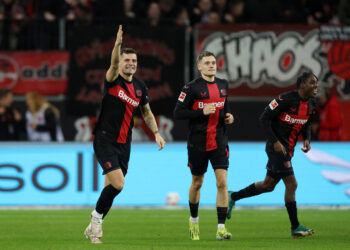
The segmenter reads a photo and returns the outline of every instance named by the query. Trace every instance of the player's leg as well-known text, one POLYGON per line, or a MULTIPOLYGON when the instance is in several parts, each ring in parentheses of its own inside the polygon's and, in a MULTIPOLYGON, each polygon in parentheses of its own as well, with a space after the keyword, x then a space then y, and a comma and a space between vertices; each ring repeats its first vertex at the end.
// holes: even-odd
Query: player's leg
POLYGON ((192 175, 192 182, 189 191, 189 203, 190 211, 189 228, 190 236, 192 240, 199 240, 200 233, 199 232, 199 221, 198 212, 200 196, 200 189, 203 183, 204 175, 196 176, 197 175, 192 175))
POLYGON ((238 200, 258 195, 264 193, 268 192, 272 192, 280 180, 280 178, 279 178, 269 171, 268 171, 266 176, 264 180, 259 182, 252 183, 252 184, 236 192, 230 191, 228 191, 229 197, 229 204, 227 218, 230 219, 231 217, 232 209, 238 200))
POLYGON ((225 224, 228 208, 228 204, 227 181, 227 171, 229 164, 229 150, 228 146, 224 148, 219 148, 209 152, 209 158, 215 172, 216 179, 217 193, 217 197, 216 202, 218 223, 216 237, 216 239, 222 240, 223 239, 231 239, 233 235, 226 230, 225 224))
MULTIPOLYGON (((118 148, 115 144, 111 143, 96 136, 94 142, 94 150, 101 167, 103 168, 103 172, 106 176, 105 184, 107 184, 102 191, 98 200, 95 208, 91 215, 90 223, 86 229, 84 233, 86 237, 90 239, 92 243, 101 243, 100 239, 103 235, 102 226, 103 219, 107 214, 112 205, 114 199, 121 191, 124 185, 124 175, 126 174, 127 168, 124 158, 128 159, 129 153, 127 150, 118 148), (122 152, 126 151, 123 156, 122 152)), ((129 147, 125 146, 121 146, 127 148, 129 147)))
POLYGON ((217 197, 216 204, 217 212, 218 224, 217 228, 216 239, 220 240, 227 239, 231 239, 233 235, 229 232, 228 232, 225 226, 225 224, 228 208, 227 182, 227 170, 225 169, 217 169, 215 170, 217 189, 217 197))
POLYGON ((305 237, 314 233, 315 232, 311 229, 307 229, 306 227, 299 224, 297 213, 297 208, 296 203, 295 194, 297 187, 297 182, 294 173, 283 178, 284 183, 286 188, 285 191, 285 204, 289 217, 291 224, 291 233, 293 238, 305 237))
POLYGON ((188 147, 188 165, 191 171, 192 177, 192 181, 191 185, 189 189, 189 201, 190 213, 191 215, 189 221, 189 228, 190 236, 192 240, 199 240, 200 236, 199 227, 199 219, 198 212, 200 196, 200 190, 203 183, 204 175, 207 170, 208 162, 207 155, 205 151, 201 151, 193 147, 188 147))

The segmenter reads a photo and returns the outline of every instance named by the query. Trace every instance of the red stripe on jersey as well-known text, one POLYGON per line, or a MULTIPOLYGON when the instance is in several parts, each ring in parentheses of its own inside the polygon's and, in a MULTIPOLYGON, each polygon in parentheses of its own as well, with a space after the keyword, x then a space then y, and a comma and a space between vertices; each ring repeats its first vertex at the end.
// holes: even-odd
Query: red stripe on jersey
MULTIPOLYGON (((288 144, 289 153, 290 157, 293 157, 295 144, 296 144, 297 138, 300 132, 300 131, 305 123, 303 125, 302 122, 295 122, 293 126, 289 139, 289 146, 288 144)), ((307 114, 308 102, 300 101, 299 104, 298 112, 297 116, 296 116, 298 120, 303 120, 306 118, 308 118, 307 114)))
POLYGON ((207 100, 207 103, 216 103, 216 110, 214 114, 210 114, 208 119, 206 145, 206 150, 208 151, 213 150, 217 148, 216 136, 217 130, 216 132, 220 112, 221 111, 219 110, 224 108, 224 104, 225 98, 220 98, 220 93, 218 87, 216 83, 212 84, 207 84, 207 86, 209 93, 209 100, 207 100))
MULTIPOLYGON (((133 112, 136 107, 133 102, 126 101, 126 99, 123 100, 126 102, 125 109, 125 111, 123 120, 117 140, 118 143, 126 143, 127 137, 129 132, 131 120, 132 118, 133 112)), ((138 104, 139 99, 136 98, 133 83, 125 83, 130 99, 134 100, 136 103, 136 99, 138 104)), ((118 88, 122 89, 119 85, 118 88)), ((119 90, 118 93, 120 93, 119 90)))

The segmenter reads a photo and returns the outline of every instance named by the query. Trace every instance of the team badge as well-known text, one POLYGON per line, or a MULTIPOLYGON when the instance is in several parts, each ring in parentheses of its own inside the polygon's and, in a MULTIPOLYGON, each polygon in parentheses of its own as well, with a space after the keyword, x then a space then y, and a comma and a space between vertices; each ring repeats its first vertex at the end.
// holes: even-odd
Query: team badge
POLYGON ((182 92, 181 92, 179 97, 178 100, 182 102, 183 102, 186 96, 186 93, 182 92))
POLYGON ((136 95, 138 96, 142 96, 142 90, 136 90, 136 95))
POLYGON ((277 101, 274 99, 270 102, 269 106, 271 110, 274 110, 278 105, 277 101))
POLYGON ((105 161, 104 167, 106 170, 110 169, 112 166, 111 162, 107 161, 106 163, 105 161))
POLYGON ((226 89, 221 89, 220 91, 222 95, 226 96, 227 94, 227 93, 226 89))

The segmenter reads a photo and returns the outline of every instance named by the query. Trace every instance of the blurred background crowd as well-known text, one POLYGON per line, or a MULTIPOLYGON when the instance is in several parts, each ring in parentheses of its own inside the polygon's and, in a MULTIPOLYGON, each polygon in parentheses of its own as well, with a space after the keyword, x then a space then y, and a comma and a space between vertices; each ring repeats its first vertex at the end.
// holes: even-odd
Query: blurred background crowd
MULTIPOLYGON (((0 60, 2 52, 70 50, 68 43, 71 33, 76 31, 78 27, 84 27, 112 25, 116 27, 120 23, 127 26, 142 27, 147 31, 160 27, 184 28, 189 36, 189 52, 185 55, 190 58, 190 67, 194 69, 195 42, 194 44, 196 26, 204 25, 213 28, 226 26, 263 25, 287 25, 317 27, 325 24, 334 25, 350 25, 350 0, 233 0, 78 0, 0 0, 0 60)), ((74 125, 77 120, 67 116, 66 111, 70 109, 65 96, 46 96, 35 91, 29 91, 17 96, 18 108, 13 108, 13 95, 11 89, 1 86, 7 66, 5 61, 0 61, 0 140, 4 141, 19 140, 42 141, 54 141, 73 140, 74 135, 64 136, 73 126, 77 126, 81 129, 88 127, 96 121, 96 117, 90 115, 79 120, 79 125, 74 125), (69 122, 69 126, 61 126, 62 119, 69 122)), ((322 141, 335 141, 344 140, 343 129, 344 114, 340 111, 338 97, 335 88, 328 88, 322 85, 318 98, 319 105, 317 117, 314 121, 313 128, 314 139, 322 141)), ((164 126, 169 130, 172 126, 171 113, 167 118, 157 118, 158 122, 166 121, 164 126)), ((349 79, 342 85, 349 92, 349 79)), ((259 113, 266 104, 267 100, 259 104, 259 113)), ((242 114, 247 113, 246 108, 251 106, 243 107, 239 104, 242 114)), ((138 119, 135 125, 143 128, 144 124, 138 119)), ((178 133, 181 134, 180 139, 184 140, 182 126, 178 133)), ((260 140, 263 138, 255 136, 246 139, 260 140)), ((167 93, 171 92, 165 83, 163 87, 167 93)), ((84 140, 90 140, 91 128, 88 135, 84 140)), ((174 91, 171 95, 176 96, 178 92, 174 91)), ((190 79, 194 76, 190 69, 190 79)), ((152 92, 157 94, 160 88, 152 92)), ((146 75, 147 71, 143 70, 142 74, 146 75)), ((244 135, 238 139, 245 140, 244 135)), ((157 70, 149 72, 156 74, 157 70)), ((163 102, 157 105, 164 106, 163 102)), ((251 131, 246 130, 249 136, 251 131)), ((332 73, 327 73, 326 78, 332 73)), ((183 85, 184 81, 178 84, 183 85)))
POLYGON ((153 26, 164 25, 186 26, 190 28, 197 24, 206 24, 210 25, 252 23, 263 24, 279 23, 316 25, 326 23, 350 25, 350 1, 346 0, 287 0, 283 1, 273 0, 188 0, 103 0, 52 0, 48 1, 40 0, 0 0, 0 6, 1 36, 0 49, 58 49, 58 30, 59 20, 64 19, 67 26, 113 23, 127 23, 153 26))

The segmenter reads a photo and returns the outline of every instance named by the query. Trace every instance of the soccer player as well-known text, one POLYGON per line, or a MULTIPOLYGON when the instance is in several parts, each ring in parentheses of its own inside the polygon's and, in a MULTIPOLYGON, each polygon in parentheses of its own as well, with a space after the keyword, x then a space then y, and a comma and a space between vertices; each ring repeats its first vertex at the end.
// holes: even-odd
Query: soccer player
POLYGON ((120 24, 111 58, 111 64, 106 74, 101 110, 97 124, 94 131, 94 151, 106 177, 105 186, 98 200, 95 208, 91 215, 91 220, 83 235, 90 239, 92 243, 101 243, 103 219, 107 214, 112 205, 114 199, 121 191, 124 185, 124 177, 127 172, 130 153, 131 134, 133 125, 133 116, 136 109, 140 105, 141 112, 145 122, 151 130, 155 136, 155 140, 158 145, 160 150, 164 147, 165 142, 159 133, 155 119, 148 102, 148 92, 145 83, 134 77, 137 67, 137 56, 135 50, 128 48, 121 49, 123 29, 120 24))
POLYGON ((197 63, 197 68, 202 76, 186 84, 183 88, 178 99, 174 112, 174 119, 189 119, 189 127, 190 131, 188 141, 188 162, 192 175, 192 183, 189 190, 189 199, 190 215, 189 224, 190 236, 192 240, 199 240, 200 235, 199 230, 198 209, 200 197, 200 191, 209 160, 215 172, 217 187, 217 195, 216 204, 217 208, 218 224, 216 238, 220 240, 225 239, 231 239, 232 234, 227 231, 225 227, 225 223, 228 206, 227 185, 227 175, 229 151, 228 146, 227 124, 232 124, 234 120, 233 116, 230 112, 227 100, 228 84, 226 80, 215 77, 217 69, 215 54, 205 51, 198 56, 197 63))
POLYGON ((267 136, 266 151, 268 158, 267 167, 267 173, 264 181, 256 182, 237 192, 228 191, 229 199, 229 210, 226 217, 230 219, 233 206, 235 202, 241 199, 273 191, 278 182, 282 179, 285 185, 285 204, 291 224, 291 233, 294 238, 309 236, 315 232, 299 224, 297 213, 297 208, 295 198, 295 192, 297 187, 297 183, 292 166, 291 161, 296 143, 301 133, 304 139, 302 151, 306 153, 310 150, 311 126, 312 117, 316 107, 315 97, 317 93, 318 79, 313 73, 305 72, 297 78, 297 90, 284 93, 273 99, 265 109, 260 118, 261 124, 265 131, 267 136))

